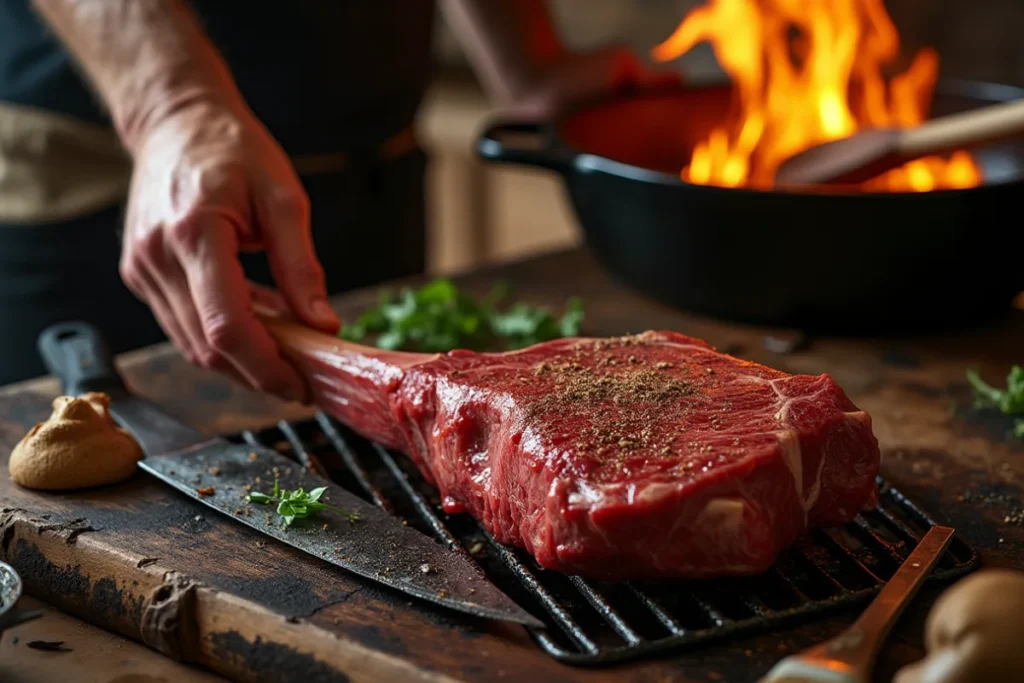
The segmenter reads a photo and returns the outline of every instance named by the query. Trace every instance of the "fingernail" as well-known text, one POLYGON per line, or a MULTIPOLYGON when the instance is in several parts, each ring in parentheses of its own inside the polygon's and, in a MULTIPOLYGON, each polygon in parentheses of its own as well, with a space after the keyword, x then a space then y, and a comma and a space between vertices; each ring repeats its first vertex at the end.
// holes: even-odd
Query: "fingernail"
POLYGON ((311 306, 313 315, 321 322, 326 325, 334 325, 338 323, 338 319, 335 313, 328 303, 328 302, 322 299, 314 299, 311 306))

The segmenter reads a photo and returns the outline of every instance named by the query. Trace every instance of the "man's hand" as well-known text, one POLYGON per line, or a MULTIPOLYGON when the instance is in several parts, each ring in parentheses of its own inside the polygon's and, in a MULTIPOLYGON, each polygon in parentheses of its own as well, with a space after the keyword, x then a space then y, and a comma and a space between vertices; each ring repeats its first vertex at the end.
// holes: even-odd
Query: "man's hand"
POLYGON ((324 278, 311 243, 308 202, 287 157, 247 107, 224 62, 184 0, 32 0, 33 5, 69 49, 108 108, 120 136, 135 161, 120 270, 128 286, 151 307, 164 330, 191 362, 222 371, 254 388, 294 400, 306 399, 305 384, 283 357, 250 308, 254 291, 245 280, 238 256, 239 250, 265 248, 274 277, 292 314, 306 324, 334 333, 340 325, 326 302, 324 278))
POLYGON ((238 258, 239 250, 266 248, 276 283, 293 313, 302 321, 328 332, 335 332, 340 324, 327 303, 322 269, 316 258, 310 236, 308 200, 285 154, 255 118, 243 109, 199 101, 172 112, 148 128, 135 147, 135 165, 125 229, 120 273, 131 290, 150 305, 164 330, 192 363, 231 375, 260 390, 298 401, 306 399, 303 381, 282 357, 270 336, 251 311, 251 292, 238 258))

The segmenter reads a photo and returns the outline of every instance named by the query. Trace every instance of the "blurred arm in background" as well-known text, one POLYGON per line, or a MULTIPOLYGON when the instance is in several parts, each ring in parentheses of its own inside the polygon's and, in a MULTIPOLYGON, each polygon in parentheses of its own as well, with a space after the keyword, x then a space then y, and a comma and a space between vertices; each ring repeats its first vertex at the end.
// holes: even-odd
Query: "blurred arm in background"
POLYGON ((678 83, 680 79, 678 73, 652 68, 626 46, 614 45, 588 52, 573 52, 566 47, 559 37, 546 0, 442 0, 441 5, 446 17, 489 96, 507 110, 533 117, 548 117, 576 101, 633 86, 642 87, 678 83))

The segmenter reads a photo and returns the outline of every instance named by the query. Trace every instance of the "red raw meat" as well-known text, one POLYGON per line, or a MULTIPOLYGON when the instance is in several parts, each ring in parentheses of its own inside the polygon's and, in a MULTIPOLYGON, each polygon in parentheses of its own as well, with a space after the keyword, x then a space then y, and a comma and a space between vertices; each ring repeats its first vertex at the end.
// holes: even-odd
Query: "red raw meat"
POLYGON ((608 339, 563 339, 504 354, 484 354, 460 350, 433 356, 370 349, 293 327, 276 335, 310 381, 319 405, 363 436, 407 454, 440 492, 448 512, 467 511, 501 542, 526 548, 543 567, 603 579, 686 578, 757 574, 769 569, 780 552, 810 528, 843 524, 875 502, 880 454, 869 415, 857 408, 829 376, 792 375, 716 352, 706 342, 669 331, 608 339))

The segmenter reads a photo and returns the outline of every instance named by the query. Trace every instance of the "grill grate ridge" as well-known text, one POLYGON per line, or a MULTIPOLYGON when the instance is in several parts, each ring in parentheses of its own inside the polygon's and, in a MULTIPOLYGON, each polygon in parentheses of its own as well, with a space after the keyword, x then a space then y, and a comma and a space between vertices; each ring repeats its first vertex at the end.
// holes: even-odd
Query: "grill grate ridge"
MULTIPOLYGON (((497 586, 543 621, 548 628, 529 630, 538 647, 557 660, 576 665, 594 665, 641 658, 805 620, 869 601, 935 522, 906 496, 879 477, 879 504, 843 528, 813 531, 784 553, 771 571, 759 577, 681 582, 628 582, 610 584, 542 569, 526 552, 500 544, 466 514, 448 515, 436 500, 436 492, 409 461, 363 439, 322 412, 309 419, 245 432, 228 439, 269 447, 324 475, 456 551, 473 557, 497 586)), ((950 581, 978 567, 979 554, 955 536, 929 581, 950 581)))

